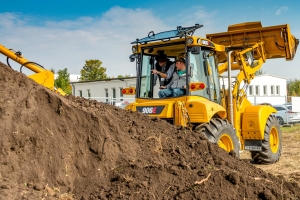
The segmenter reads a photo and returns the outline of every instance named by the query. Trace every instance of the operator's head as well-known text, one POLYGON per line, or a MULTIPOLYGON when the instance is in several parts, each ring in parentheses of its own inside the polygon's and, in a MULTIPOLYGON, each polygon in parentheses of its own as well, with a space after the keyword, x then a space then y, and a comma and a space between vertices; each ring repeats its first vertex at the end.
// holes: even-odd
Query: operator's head
POLYGON ((185 70, 186 68, 185 63, 185 59, 183 58, 179 58, 174 62, 176 62, 176 66, 178 70, 185 70))
POLYGON ((168 60, 169 62, 169 60, 166 54, 161 54, 157 56, 156 55, 156 60, 158 63, 160 67, 161 65, 161 67, 165 65, 167 62, 168 60))

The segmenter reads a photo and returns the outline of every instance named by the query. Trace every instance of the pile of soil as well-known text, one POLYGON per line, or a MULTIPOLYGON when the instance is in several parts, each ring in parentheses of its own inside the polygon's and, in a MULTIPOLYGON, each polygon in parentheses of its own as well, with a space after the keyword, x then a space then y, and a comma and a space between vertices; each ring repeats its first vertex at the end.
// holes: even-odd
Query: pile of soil
POLYGON ((269 199, 300 199, 300 187, 295 183, 286 182, 282 177, 276 177, 261 170, 251 165, 249 161, 240 160, 207 141, 201 134, 185 129, 177 128, 163 120, 152 118, 138 112, 125 111, 116 107, 85 99, 71 96, 65 98, 37 84, 22 74, 12 70, 5 65, 1 64, 0 69, 0 180, 0 199, 142 199, 269 199))

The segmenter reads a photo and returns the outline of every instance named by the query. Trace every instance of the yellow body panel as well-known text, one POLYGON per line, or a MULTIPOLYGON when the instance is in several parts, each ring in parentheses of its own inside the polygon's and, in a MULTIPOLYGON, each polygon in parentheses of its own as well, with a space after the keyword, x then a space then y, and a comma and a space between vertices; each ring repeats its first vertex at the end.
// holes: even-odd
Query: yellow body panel
POLYGON ((222 106, 203 97, 195 96, 188 96, 187 99, 186 104, 187 110, 189 114, 191 123, 202 123, 209 122, 212 117, 217 114, 220 118, 224 119, 226 116, 226 110, 222 106))
POLYGON ((207 99, 202 97, 196 96, 183 96, 183 97, 163 99, 143 99, 139 98, 135 100, 137 101, 126 106, 125 110, 131 110, 136 111, 136 106, 166 106, 160 114, 151 114, 148 116, 170 119, 174 118, 175 114, 174 106, 178 102, 183 102, 188 113, 189 118, 191 123, 205 123, 209 122, 212 117, 216 115, 224 119, 226 116, 226 110, 222 106, 207 99))
POLYGON ((269 106, 264 106, 259 105, 255 106, 248 106, 245 110, 244 115, 243 113, 242 133, 242 137, 243 139, 256 140, 263 140, 264 138, 264 132, 268 117, 273 113, 277 112, 273 107, 269 106))

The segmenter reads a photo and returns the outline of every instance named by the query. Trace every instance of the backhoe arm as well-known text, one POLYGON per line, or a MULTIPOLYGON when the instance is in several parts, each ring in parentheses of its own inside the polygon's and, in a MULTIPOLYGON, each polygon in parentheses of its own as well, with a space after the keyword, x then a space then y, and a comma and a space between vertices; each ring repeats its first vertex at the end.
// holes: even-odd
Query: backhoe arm
POLYGON ((47 88, 56 92, 63 96, 67 95, 64 91, 58 88, 58 89, 54 87, 54 75, 51 71, 47 70, 40 65, 34 62, 32 62, 28 60, 23 57, 21 52, 20 51, 16 51, 7 48, 2 45, 0 45, 0 53, 6 56, 8 61, 8 59, 9 59, 13 60, 18 63, 21 64, 21 69, 23 66, 36 73, 34 74, 29 76, 29 78, 33 79, 33 80, 47 88))

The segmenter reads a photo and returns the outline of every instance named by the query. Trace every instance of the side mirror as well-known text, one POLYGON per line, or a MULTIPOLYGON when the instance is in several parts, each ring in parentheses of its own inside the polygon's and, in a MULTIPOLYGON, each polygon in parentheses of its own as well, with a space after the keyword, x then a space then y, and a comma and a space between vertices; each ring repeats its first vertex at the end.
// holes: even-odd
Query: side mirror
POLYGON ((135 54, 133 54, 129 56, 130 62, 134 62, 136 58, 135 54))

